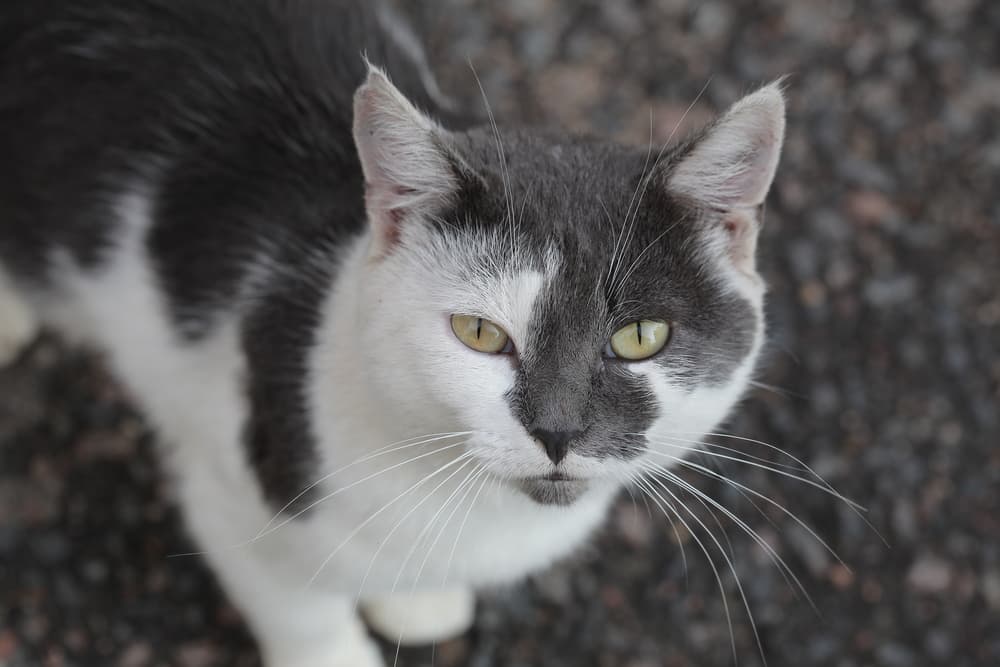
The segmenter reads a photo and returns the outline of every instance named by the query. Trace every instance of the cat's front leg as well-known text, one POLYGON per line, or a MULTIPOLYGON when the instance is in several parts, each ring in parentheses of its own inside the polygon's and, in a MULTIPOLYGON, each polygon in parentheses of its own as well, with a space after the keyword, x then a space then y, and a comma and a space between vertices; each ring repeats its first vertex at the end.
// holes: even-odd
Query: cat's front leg
POLYGON ((474 623, 475 597, 471 591, 464 588, 444 591, 404 593, 367 599, 362 606, 364 615, 372 629, 391 642, 398 642, 403 645, 425 644, 455 637, 463 633, 474 623))
POLYGON ((188 470, 187 485, 181 495, 191 529, 201 546, 205 547, 205 555, 231 600, 239 609, 258 643, 265 667, 383 667, 384 663, 377 645, 369 634, 357 611, 356 598, 321 586, 307 584, 307 574, 315 567, 303 565, 297 558, 298 544, 292 538, 277 531, 271 539, 266 538, 240 543, 242 537, 259 528, 259 515, 249 519, 249 524, 240 526, 239 511, 213 512, 208 499, 218 499, 217 484, 196 485, 195 474, 188 470))
POLYGON ((356 614, 353 600, 346 598, 333 599, 303 595, 294 601, 287 599, 278 603, 284 614, 275 608, 267 609, 268 600, 257 600, 243 604, 243 610, 256 635, 266 667, 385 667, 377 645, 369 636, 365 627, 356 614))
POLYGON ((342 639, 328 639, 325 644, 282 644, 270 647, 262 646, 263 659, 265 667, 384 667, 384 663, 377 645, 369 638, 360 636, 349 641, 342 641, 342 639))

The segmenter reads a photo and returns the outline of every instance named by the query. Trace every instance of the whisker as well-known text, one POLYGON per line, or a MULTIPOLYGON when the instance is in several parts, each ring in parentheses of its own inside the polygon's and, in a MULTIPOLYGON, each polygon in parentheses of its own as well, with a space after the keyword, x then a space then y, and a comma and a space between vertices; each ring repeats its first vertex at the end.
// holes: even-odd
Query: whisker
MULTIPOLYGON (((833 489, 832 485, 805 462, 784 449, 763 441, 733 434, 711 432, 707 433, 675 432, 677 436, 714 437, 726 438, 743 442, 762 446, 790 459, 831 489, 833 489)), ((723 448, 723 446, 712 443, 704 443, 717 448, 723 448)), ((724 448, 731 451, 740 451, 728 448, 724 448)))
MULTIPOLYGON (((248 547, 281 528, 312 509, 317 505, 328 500, 342 492, 389 471, 415 461, 461 445, 466 443, 460 443, 438 448, 433 451, 417 456, 368 476, 349 485, 336 490, 327 496, 318 500, 289 517, 274 527, 270 527, 277 518, 302 495, 324 481, 354 466, 381 456, 414 447, 428 444, 435 441, 470 434, 474 432, 457 432, 449 434, 433 434, 441 436, 401 446, 385 451, 380 451, 379 450, 329 473, 313 483, 282 509, 253 537, 238 543, 229 545, 214 551, 221 552, 248 547)), ((208 555, 211 551, 203 551, 168 554, 166 558, 176 558, 208 555)), ((385 447, 392 447, 399 443, 393 443, 379 449, 385 450, 385 447)))
POLYGON ((698 464, 679 458, 674 458, 680 465, 698 472, 705 476, 723 481, 745 494, 747 493, 775 507, 794 521, 815 539, 842 565, 850 570, 847 564, 827 542, 823 539, 804 521, 780 503, 748 486, 738 482, 698 464))
MULTIPOLYGON (((355 605, 359 604, 364 588, 375 562, 385 546, 406 520, 411 516, 440 489, 464 469, 474 461, 470 458, 446 477, 425 495, 423 499, 411 507, 392 527, 384 538, 380 540, 377 548, 370 559, 369 563, 361 582, 356 599, 355 605)), ((422 531, 415 540, 414 549, 425 533, 422 531)), ((446 502, 450 501, 454 494, 461 489, 461 483, 446 502)), ((404 569, 409 560, 409 555, 402 565, 404 569)), ((395 584, 392 589, 395 590, 395 584)))
POLYGON ((303 514, 326 502, 340 494, 370 480, 419 460, 440 454, 442 452, 466 445, 468 441, 462 442, 436 448, 432 451, 415 456, 405 461, 389 466, 349 484, 336 489, 330 493, 315 501, 305 508, 292 515, 270 529, 249 541, 252 543, 278 530, 303 514))
MULTIPOLYGON (((728 548, 728 554, 735 556, 735 550, 732 542, 725 528, 713 510, 699 496, 694 499, 699 502, 709 515, 722 534, 728 548)), ((654 463, 642 462, 642 467, 652 470, 661 470, 654 463)))
POLYGON ((804 597, 818 614, 818 609, 798 577, 770 544, 733 512, 704 492, 672 472, 660 466, 650 465, 648 470, 683 489, 693 496, 702 499, 718 509, 728 518, 739 526, 769 557, 790 587, 793 581, 804 597))
POLYGON ((533 183, 529 184, 522 199, 522 202, 515 226, 515 230, 520 230, 521 224, 523 220, 524 213, 527 201, 529 199, 533 189, 533 183))
POLYGON ((336 555, 342 549, 366 526, 394 504, 441 472, 473 456, 473 452, 467 452, 440 467, 419 480, 373 513, 359 525, 351 531, 345 539, 328 555, 308 581, 307 588, 311 587, 326 566, 336 555))
MULTIPOLYGON (((616 239, 615 246, 614 246, 607 277, 605 281, 609 288, 613 285, 612 281, 617 271, 616 263, 620 261, 618 255, 621 243, 628 225, 630 215, 640 188, 643 182, 652 152, 653 144, 653 111, 650 107, 650 116, 649 139, 646 157, 641 174, 627 208, 621 231, 616 239)), ((624 251, 625 245, 621 245, 621 250, 624 251)), ((604 212, 608 213, 606 207, 604 212)))
POLYGON ((676 227, 678 223, 674 223, 661 233, 643 249, 632 263, 622 278, 618 281, 616 286, 613 291, 615 295, 619 295, 629 278, 638 267, 643 256, 665 236, 676 227))
POLYGON ((496 142, 502 183, 504 188, 511 237, 510 242, 511 256, 515 261, 519 255, 516 240, 516 234, 514 210, 510 177, 507 169, 505 152, 499 130, 490 104, 483 85, 470 59, 468 63, 481 93, 496 142))
MULTIPOLYGON (((415 539, 399 570, 391 588, 390 593, 394 593, 402 576, 403 572, 425 536, 428 535, 435 525, 442 512, 450 505, 452 500, 467 487, 471 489, 472 485, 477 478, 472 478, 485 466, 479 463, 473 470, 456 488, 421 531, 415 539)), ((460 505, 455 505, 457 510, 460 505)), ((426 556, 423 562, 426 563, 426 556)), ((433 543, 430 548, 433 549, 433 543)), ((429 556, 429 550, 426 555, 429 556)))
MULTIPOLYGON (((643 175, 640 179, 639 197, 632 215, 630 230, 634 229, 636 219, 645 193, 659 163, 672 139, 693 108, 698 103, 712 81, 711 76, 677 122, 660 149, 651 169, 647 175, 644 168, 643 175)), ((613 293, 618 293, 621 280, 609 285, 613 293)), ((631 233, 623 246, 622 258, 624 255, 624 251, 631 239, 631 233)))
POLYGON ((748 381, 751 386, 779 395, 786 398, 803 399, 807 398, 803 394, 791 391, 787 389, 755 380, 748 381))
MULTIPOLYGON (((827 484, 822 484, 815 481, 772 466, 744 459, 715 452, 702 451, 699 453, 721 459, 740 463, 771 472, 797 481, 820 490, 843 502, 856 510, 864 509, 861 505, 841 494, 827 484)), ((674 439, 675 443, 659 438, 655 439, 647 437, 651 443, 691 451, 699 451, 693 448, 677 443, 704 444, 697 441, 689 441, 674 439)), ((665 453, 649 448, 650 453, 662 456, 670 456, 665 453)))
MULTIPOLYGON (((451 520, 461 505, 461 499, 444 522, 430 546, 426 549, 424 558, 415 576, 410 591, 411 596, 415 593, 418 583, 430 556, 451 520)), ((466 490, 462 500, 466 497, 473 487, 477 478, 472 475, 479 476, 486 472, 486 466, 481 463, 456 491, 464 486, 466 490)), ((392 586, 390 595, 395 591, 402 573, 416 549, 423 535, 423 531, 418 537, 403 563, 392 586)), ((397 641, 396 654, 394 658, 394 667, 398 661, 404 629, 401 629, 397 641)), ((429 523, 428 528, 435 524, 439 515, 452 500, 450 496, 429 523)))
POLYGON ((340 467, 316 480, 304 489, 276 513, 261 530, 256 537, 260 537, 271 525, 274 521, 297 501, 317 486, 334 476, 355 466, 385 455, 406 449, 453 437, 458 437, 474 433, 466 430, 466 432, 454 432, 438 433, 406 439, 381 447, 373 452, 348 464, 340 467), (408 443, 412 440, 419 440, 416 442, 408 443))
POLYGON ((480 464, 480 466, 470 474, 470 478, 462 496, 456 503, 450 514, 445 519, 441 528, 428 548, 415 577, 414 588, 419 579, 434 549, 440 540, 451 521, 466 499, 470 494, 476 483, 482 477, 488 473, 485 464, 480 464))
MULTIPOLYGON (((748 599, 733 562, 722 547, 717 538, 687 505, 681 502, 679 498, 663 483, 659 476, 654 476, 650 481, 654 482, 677 502, 685 511, 708 535, 717 548, 727 564, 734 577, 735 584, 743 603, 744 608, 747 613, 762 661, 766 667, 767 661, 748 599)), ((730 629, 734 658, 738 664, 735 640, 732 631, 732 625, 730 619, 730 629)), ((722 586, 720 578, 718 583, 722 586)), ((727 619, 729 617, 727 608, 727 619)))
MULTIPOLYGON (((680 548, 685 578, 685 586, 690 587, 688 563, 686 556, 684 543, 671 516, 664 511, 664 516, 666 517, 675 537, 676 542, 680 548)), ((626 473, 626 477, 630 483, 640 486, 640 480, 634 473, 626 473)), ((642 497, 646 507, 649 518, 652 519, 651 509, 647 499, 647 494, 643 493, 642 497)))
MULTIPOLYGON (((622 485, 629 497, 633 506, 633 511, 638 512, 638 505, 636 496, 631 487, 635 483, 633 477, 627 473, 622 474, 624 475, 616 475, 620 484, 622 485)), ((641 496, 644 503, 647 515, 648 518, 652 519, 651 509, 645 496, 641 496)))
MULTIPOLYGON (((724 584, 719 570, 706 546, 675 507, 660 494, 652 485, 649 480, 641 478, 635 478, 639 485, 667 517, 668 515, 664 505, 670 508, 674 515, 681 523, 694 540, 706 557, 718 585, 731 640, 731 646, 734 662, 738 664, 738 656, 731 612, 724 584)), ((660 483, 661 487, 697 521, 701 523, 680 500, 660 483)), ((715 537, 702 523, 701 525, 716 544, 725 559, 729 562, 728 558, 715 537)), ((730 569, 736 574, 730 562, 730 569)))
MULTIPOLYGON (((442 588, 446 585, 455 554, 466 524, 473 509, 480 496, 490 479, 490 475, 486 473, 483 477, 479 487, 468 507, 458 530, 447 560, 442 581, 442 588)), ((495 480, 499 483, 499 476, 495 480)))
MULTIPOLYGON (((714 456, 714 452, 706 451, 703 447, 729 452, 742 457, 741 461, 756 461, 767 465, 792 471, 809 472, 800 466, 772 461, 768 459, 750 454, 741 450, 710 442, 699 440, 692 440, 668 436, 644 436, 648 441, 679 449, 691 454, 697 454, 708 458, 710 462, 720 466, 720 457, 714 456)), ((632 447, 638 452, 651 451, 650 448, 632 447)), ((824 479, 818 478, 820 482, 829 488, 834 489, 824 479)), ((628 435, 641 435, 643 434, 624 434, 628 435)))

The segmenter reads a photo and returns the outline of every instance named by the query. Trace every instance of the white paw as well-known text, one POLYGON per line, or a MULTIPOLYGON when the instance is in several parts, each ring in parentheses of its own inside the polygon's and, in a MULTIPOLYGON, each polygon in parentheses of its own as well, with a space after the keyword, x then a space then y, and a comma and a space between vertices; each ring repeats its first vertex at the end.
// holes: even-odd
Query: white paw
POLYGON ((462 634, 473 625, 475 608, 475 596, 468 590, 455 590, 429 593, 399 594, 387 597, 369 599, 362 606, 364 616, 373 630, 392 642, 398 642, 404 645, 424 644, 451 638, 462 634))
POLYGON ((329 647, 314 647, 296 646, 284 651, 270 651, 264 662, 267 667, 384 667, 385 665, 376 643, 366 636, 362 638, 352 638, 329 647))
POLYGON ((0 276, 0 369, 14 362, 25 348, 35 339, 39 328, 37 320, 34 314, 18 295, 8 286, 2 276, 0 276))

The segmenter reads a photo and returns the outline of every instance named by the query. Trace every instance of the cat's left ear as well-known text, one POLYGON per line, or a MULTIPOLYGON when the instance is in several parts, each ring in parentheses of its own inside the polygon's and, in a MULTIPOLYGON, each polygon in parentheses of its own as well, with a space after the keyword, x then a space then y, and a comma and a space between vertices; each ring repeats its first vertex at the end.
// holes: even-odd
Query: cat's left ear
POLYGON ((726 232, 728 252, 740 271, 754 274, 754 254, 759 227, 758 212, 771 186, 779 160, 785 130, 785 104, 780 80, 768 85, 741 99, 688 146, 667 173, 667 185, 670 192, 685 197, 697 205, 726 232))
POLYGON ((381 70, 370 65, 367 78, 354 97, 354 137, 365 180, 365 198, 368 217, 373 229, 373 254, 380 256, 391 250, 399 238, 401 227, 414 216, 433 213, 441 209, 455 193, 458 186, 453 166, 445 149, 448 133, 410 103, 381 70))

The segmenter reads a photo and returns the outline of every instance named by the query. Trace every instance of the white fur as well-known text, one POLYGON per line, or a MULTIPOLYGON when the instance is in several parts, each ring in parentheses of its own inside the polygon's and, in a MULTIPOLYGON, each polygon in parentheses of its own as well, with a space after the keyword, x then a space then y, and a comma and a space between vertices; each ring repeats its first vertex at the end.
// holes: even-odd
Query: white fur
POLYGON ((428 215, 455 191, 455 181, 446 158, 438 148, 437 139, 447 134, 436 123, 419 112, 391 83, 385 73, 373 66, 369 66, 369 77, 355 94, 353 132, 365 180, 365 192, 369 221, 375 231, 373 239, 373 254, 382 255, 394 241, 398 231, 397 219, 401 215, 428 215))
MULTIPOLYGON (((522 347, 537 298, 561 261, 555 252, 541 269, 494 261, 512 247, 504 233, 463 246, 422 231, 420 225, 402 225, 399 251, 373 259, 371 232, 344 250, 339 277, 323 309, 322 322, 309 365, 308 396, 320 455, 316 491, 323 500, 299 518, 275 517, 246 462, 240 431, 248 414, 240 383, 244 372, 235 316, 201 342, 180 344, 169 323, 163 297, 156 287, 145 246, 156 183, 143 183, 121 196, 116 210, 125 228, 106 268, 97 274, 82 271, 66 258, 58 258, 60 296, 34 295, 45 321, 105 349, 111 365, 162 434, 166 462, 192 532, 225 587, 254 630, 270 667, 378 667, 381 659, 356 615, 357 602, 364 601, 373 625, 390 639, 431 640, 461 632, 471 621, 472 589, 512 582, 559 559, 578 546, 602 519, 623 475, 636 464, 598 462, 571 452, 561 466, 567 473, 592 480, 590 490, 569 507, 537 505, 504 480, 551 471, 553 465, 507 407, 505 396, 515 378, 508 358, 475 353, 457 340, 448 327, 451 313, 478 314, 502 325, 522 347), (421 445, 408 438, 448 432, 421 445), (379 453, 396 442, 398 450, 379 453)), ((701 433, 714 427, 741 395, 754 363, 751 358, 725 386, 684 393, 650 363, 633 366, 648 379, 665 410, 651 431, 655 434, 701 433)), ((421 127, 421 119, 388 119, 371 127, 392 137, 393 122, 421 127)), ((401 179, 374 162, 366 166, 366 175, 401 179)), ((380 142, 367 146, 370 161, 382 160, 380 142)), ((0 315, 13 303, 0 288, 0 315)), ((380 88, 379 99, 396 105, 400 101, 380 88)), ((274 267, 265 267, 250 279, 263 280, 274 267)), ((432 159, 418 146, 416 162, 432 159)))
POLYGON ((26 346, 36 337, 38 329, 37 319, 31 308, 15 289, 12 282, 0 268, 0 369, 15 361, 26 346))
MULTIPOLYGON (((45 322, 108 351, 108 361, 162 434, 164 455, 191 530, 235 603, 244 611, 271 665, 378 665, 373 650, 354 613, 357 598, 376 596, 372 609, 383 633, 436 639, 461 630, 471 619, 465 604, 451 610, 412 629, 391 627, 411 592, 450 588, 461 601, 472 588, 506 583, 553 562, 579 544, 601 520, 616 487, 606 483, 571 508, 542 507, 483 474, 465 496, 451 495, 466 473, 435 489, 444 473, 392 505, 398 495, 454 457, 456 449, 397 468, 346 491, 315 508, 312 513, 251 541, 274 517, 246 463, 240 432, 246 416, 240 380, 244 372, 234 322, 225 323, 205 341, 180 345, 168 321, 163 296, 155 286, 144 244, 154 191, 138 187, 121 197, 117 209, 125 227, 107 267, 97 274, 85 272, 66 258, 57 258, 61 296, 38 295, 45 322), (439 511, 448 497, 466 500, 458 512, 439 511), (358 532, 354 531, 384 505, 389 509, 358 532), (399 522, 417 502, 423 502, 420 511, 399 522), (434 515, 440 520, 432 531, 423 531, 434 515), (404 561, 419 537, 423 546, 404 561), (391 539, 378 551, 390 530, 399 524, 391 539)), ((490 281, 482 274, 478 290, 465 290, 445 276, 428 290, 420 259, 388 260, 372 270, 366 236, 346 253, 343 277, 332 291, 313 361, 312 397, 323 464, 316 477, 365 457, 384 445, 416 435, 474 427, 491 430, 467 446, 496 447, 507 438, 518 444, 490 463, 492 471, 510 476, 515 471, 549 463, 512 416, 494 410, 514 375, 504 359, 474 354, 458 342, 448 328, 447 312, 479 309, 521 337, 544 277, 530 271, 490 281), (383 338, 360 335, 371 330, 383 338)), ((430 444, 371 459, 321 484, 327 494, 433 448, 430 444)), ((454 265, 452 276, 467 268, 454 265)))
POLYGON ((710 129, 670 173, 667 184, 670 189, 716 209, 715 214, 721 217, 719 224, 707 232, 704 260, 715 263, 724 280, 724 288, 733 287, 743 296, 758 304, 763 294, 763 283, 756 271, 755 261, 757 237, 759 232, 758 207, 762 205, 773 181, 778 164, 785 131, 785 104, 780 81, 765 86, 738 101, 710 129))
POLYGON ((475 608, 475 597, 469 590, 446 590, 431 592, 422 592, 404 596, 377 597, 366 602, 363 608, 364 616, 372 628, 389 640, 405 645, 425 644, 444 638, 459 635, 472 625, 475 608))
POLYGON ((669 180, 672 189, 723 210, 755 208, 762 203, 771 185, 778 163, 784 135, 785 122, 784 101, 779 81, 762 88, 738 101, 712 128, 709 134, 701 140, 673 171, 669 180))

